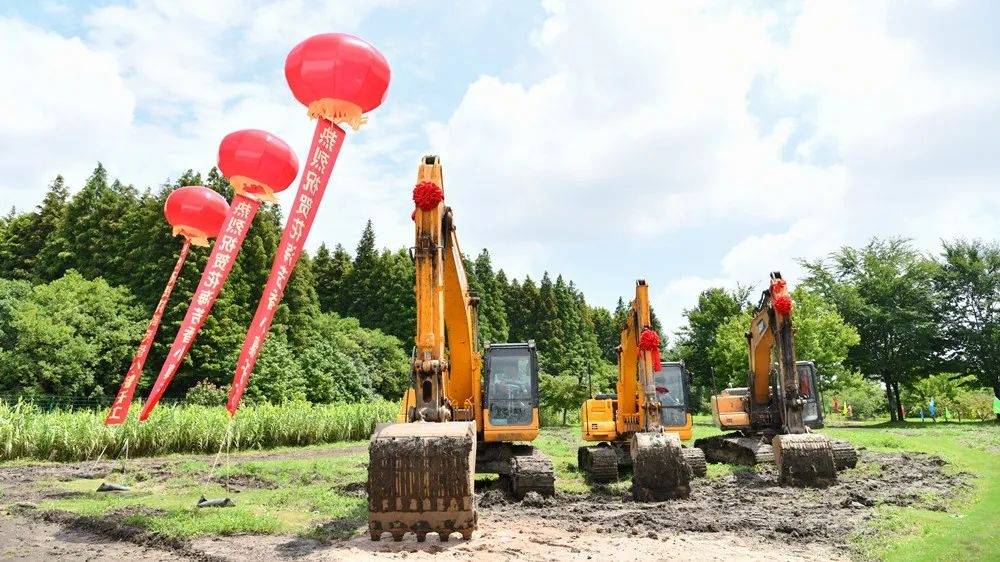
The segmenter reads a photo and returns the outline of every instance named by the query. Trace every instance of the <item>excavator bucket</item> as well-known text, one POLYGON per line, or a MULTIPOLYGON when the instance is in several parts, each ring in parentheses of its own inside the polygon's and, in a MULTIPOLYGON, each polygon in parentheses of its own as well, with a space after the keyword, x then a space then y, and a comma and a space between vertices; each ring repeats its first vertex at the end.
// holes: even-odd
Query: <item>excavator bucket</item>
POLYGON ((398 542, 406 532, 414 532, 418 541, 424 541, 428 532, 437 532, 441 541, 447 541, 451 533, 458 532, 467 540, 476 528, 474 481, 476 438, 474 423, 469 422, 413 422, 391 424, 376 430, 371 439, 367 489, 369 500, 369 529, 372 540, 379 540, 386 531, 398 542))
POLYGON ((825 487, 836 482, 837 473, 833 445, 830 439, 824 435, 813 433, 793 434, 775 436, 772 441, 775 462, 781 479, 784 483, 795 486, 825 487))
POLYGON ((634 497, 639 501, 662 501, 670 499, 687 498, 690 493, 690 482, 692 478, 692 468, 685 459, 679 436, 674 433, 643 432, 634 434, 631 441, 630 450, 633 466, 633 480, 632 489, 634 497))

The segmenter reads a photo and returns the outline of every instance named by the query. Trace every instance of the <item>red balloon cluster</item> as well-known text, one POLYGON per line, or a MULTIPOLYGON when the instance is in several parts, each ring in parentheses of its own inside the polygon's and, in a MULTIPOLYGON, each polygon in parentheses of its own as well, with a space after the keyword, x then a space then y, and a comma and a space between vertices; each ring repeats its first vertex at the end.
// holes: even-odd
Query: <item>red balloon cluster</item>
POLYGON ((298 159, 289 145, 279 138, 265 131, 253 129, 248 129, 230 133, 221 142, 218 155, 218 165, 224 176, 228 178, 234 189, 239 193, 263 200, 274 201, 274 194, 287 188, 294 180, 298 172, 298 159))
POLYGON ((418 208, 424 211, 429 211, 437 206, 444 198, 443 190, 433 182, 425 181, 417 184, 413 191, 413 199, 418 208))
POLYGON ((173 235, 183 235, 196 245, 207 246, 209 238, 217 237, 228 212, 229 206, 224 197, 218 193, 204 186, 184 186, 175 190, 168 195, 164 207, 164 213, 168 222, 173 228, 173 235))
POLYGON ((366 121, 362 114, 379 106, 385 98, 390 78, 390 68, 384 56, 370 44, 358 37, 341 33, 328 33, 313 36, 300 43, 289 53, 285 65, 286 79, 296 99, 309 108, 309 116, 316 118, 324 118, 336 123, 346 122, 356 129, 366 121))

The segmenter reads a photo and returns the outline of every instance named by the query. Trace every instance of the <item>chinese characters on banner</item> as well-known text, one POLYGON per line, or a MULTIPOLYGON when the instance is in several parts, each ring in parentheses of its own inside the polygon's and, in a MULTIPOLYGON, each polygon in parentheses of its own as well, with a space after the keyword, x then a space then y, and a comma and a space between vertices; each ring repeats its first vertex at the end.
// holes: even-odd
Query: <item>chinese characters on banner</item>
POLYGON ((144 422, 163 395, 179 368, 183 359, 193 343, 221 290, 233 266, 239 250, 257 212, 260 205, 260 201, 237 193, 233 199, 221 231, 215 243, 195 293, 162 368, 139 417, 144 422))
POLYGON ((185 238, 177 261, 148 326, 121 386, 105 420, 105 425, 114 425, 123 423, 127 416, 134 392, 141 376, 144 365, 156 334, 170 296, 190 250, 191 239, 185 238))
POLYGON ((242 347, 228 398, 227 408, 231 415, 235 414, 270 326, 281 300, 288 281, 303 249, 303 245, 312 225, 344 139, 344 131, 337 125, 325 119, 319 118, 317 124, 302 178, 283 231, 266 285, 242 347))

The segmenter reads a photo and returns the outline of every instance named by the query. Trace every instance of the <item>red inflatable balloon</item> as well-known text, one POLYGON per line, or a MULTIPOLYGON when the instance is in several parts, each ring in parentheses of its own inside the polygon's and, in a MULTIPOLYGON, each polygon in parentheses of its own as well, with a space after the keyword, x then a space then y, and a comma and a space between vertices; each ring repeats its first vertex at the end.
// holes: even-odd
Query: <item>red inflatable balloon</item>
POLYGON ((385 98, 390 78, 390 68, 384 56, 370 44, 358 37, 341 33, 327 33, 313 36, 298 44, 288 55, 285 65, 285 76, 296 99, 308 107, 310 116, 325 118, 335 123, 347 123, 357 130, 365 121, 363 114, 379 106, 385 98))
POLYGON ((173 235, 183 235, 196 245, 207 246, 209 238, 217 237, 230 207, 224 197, 220 194, 206 187, 200 186, 184 186, 175 190, 168 195, 164 208, 164 212, 168 222, 173 228, 173 235))
POLYGON ((298 172, 298 159, 287 143, 272 134, 259 130, 249 129, 233 132, 225 137, 219 147, 218 164, 224 176, 228 178, 237 193, 260 200, 275 201, 274 194, 287 188, 294 180, 298 172))

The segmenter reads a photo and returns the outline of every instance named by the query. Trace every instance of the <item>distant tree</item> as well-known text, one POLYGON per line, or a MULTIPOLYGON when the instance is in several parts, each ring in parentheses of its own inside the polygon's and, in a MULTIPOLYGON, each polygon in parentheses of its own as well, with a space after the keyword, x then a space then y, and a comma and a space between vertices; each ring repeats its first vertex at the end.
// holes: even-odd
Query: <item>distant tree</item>
POLYGON ((272 336, 266 340, 247 388, 247 395, 256 401, 278 403, 306 400, 308 391, 306 375, 287 342, 281 336, 272 336))
MULTIPOLYGON (((859 342, 858 331, 843 320, 832 303, 827 302, 818 294, 799 286, 791 293, 794 302, 793 317, 794 334, 797 359, 815 361, 822 389, 828 388, 847 373, 844 364, 850 348, 859 342)), ((749 329, 752 312, 748 309, 730 317, 717 327, 715 339, 708 352, 709 360, 718 384, 732 386, 746 386, 749 367, 749 350, 745 334, 749 329)))
POLYGON ((944 355, 949 366, 962 373, 974 375, 982 385, 992 388, 994 395, 1000 398, 1000 301, 1000 245, 977 240, 970 241, 943 242, 943 251, 937 262, 938 266, 934 274, 934 287, 938 294, 938 311, 946 349, 944 355))
POLYGON ((351 256, 339 242, 331 253, 323 243, 318 250, 314 263, 316 286, 320 307, 323 312, 333 312, 344 313, 346 308, 345 303, 345 279, 349 276, 352 266, 351 256))
MULTIPOLYGON (((29 396, 47 394, 97 397, 110 395, 116 390, 145 326, 145 320, 125 289, 111 287, 103 280, 88 281, 75 271, 70 271, 64 277, 47 284, 35 286, 12 304, 8 300, 9 330, 4 336, 4 344, 0 351, 0 392, 29 396)), ((12 292, 8 286, 8 294, 21 292, 23 287, 15 287, 12 292)))
POLYGON ((493 270, 490 256, 487 250, 483 249, 474 263, 472 269, 479 286, 479 329, 481 342, 504 342, 508 340, 509 332, 508 319, 506 310, 503 290, 493 270))
POLYGON ((729 321, 732 317, 744 313, 749 306, 749 288, 739 287, 734 291, 728 291, 722 288, 710 288, 701 292, 696 307, 683 311, 688 323, 679 329, 676 345, 671 351, 670 355, 684 361, 686 367, 692 378, 692 407, 696 410, 702 410, 707 406, 710 395, 723 389, 728 381, 722 376, 716 377, 710 357, 710 351, 713 347, 719 326, 729 321))
POLYGON ((577 377, 570 374, 558 375, 541 374, 539 382, 540 386, 539 390, 544 407, 561 415, 561 423, 564 427, 567 423, 567 411, 578 409, 586 398, 586 388, 577 377))
POLYGON ((922 256, 904 239, 873 240, 861 248, 845 247, 831 255, 829 259, 803 263, 809 273, 803 284, 834 304, 841 316, 858 330, 861 342, 850 349, 845 365, 884 384, 892 420, 903 420, 903 413, 899 389, 901 383, 908 383, 927 374, 937 366, 935 350, 939 348, 939 331, 934 315, 937 305, 933 288, 934 264, 922 256))
POLYGON ((617 354, 615 351, 620 342, 620 332, 621 326, 616 323, 616 317, 608 310, 602 307, 596 307, 591 310, 591 315, 598 344, 601 351, 601 355, 604 360, 610 363, 615 363, 617 360, 617 354))

